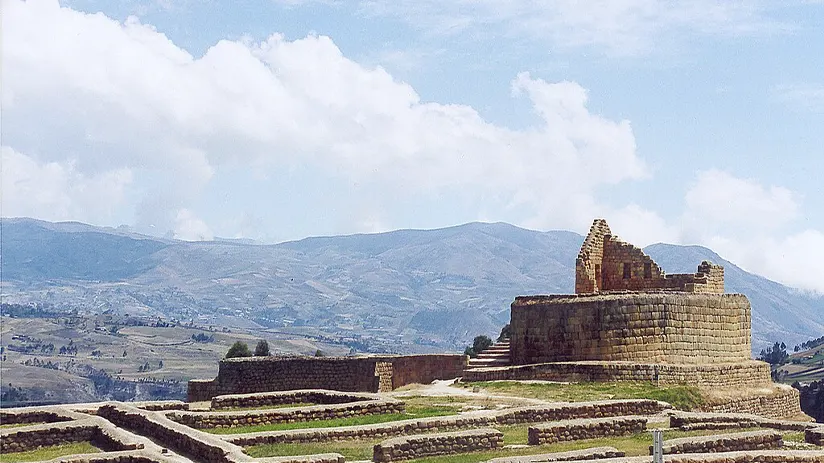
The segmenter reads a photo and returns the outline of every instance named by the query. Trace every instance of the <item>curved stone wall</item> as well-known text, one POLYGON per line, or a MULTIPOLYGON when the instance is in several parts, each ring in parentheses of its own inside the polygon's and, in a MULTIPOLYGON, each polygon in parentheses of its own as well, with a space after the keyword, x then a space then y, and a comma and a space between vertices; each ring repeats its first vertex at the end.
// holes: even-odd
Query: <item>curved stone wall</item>
POLYGON ((622 361, 652 363, 691 364, 733 363, 750 359, 750 304, 745 296, 737 294, 699 294, 662 291, 638 293, 628 292, 602 294, 517 297, 511 308, 510 356, 512 363, 518 365, 553 362, 596 361, 622 361))
POLYGON ((725 388, 762 385, 770 384, 770 367, 764 362, 751 360, 729 364, 678 365, 674 364, 655 364, 624 362, 603 362, 596 361, 543 363, 467 370, 462 378, 464 382, 507 380, 541 380, 561 382, 649 382, 661 385, 685 384, 705 388, 725 388))

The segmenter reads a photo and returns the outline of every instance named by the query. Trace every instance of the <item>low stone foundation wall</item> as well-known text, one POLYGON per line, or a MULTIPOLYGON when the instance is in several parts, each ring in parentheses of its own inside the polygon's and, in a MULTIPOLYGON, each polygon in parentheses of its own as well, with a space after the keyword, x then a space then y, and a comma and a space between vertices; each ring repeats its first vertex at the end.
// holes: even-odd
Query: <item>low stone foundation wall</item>
POLYGON ((378 394, 344 392, 315 389, 307 390, 281 391, 258 393, 223 395, 212 398, 210 407, 214 410, 233 408, 258 408, 272 406, 303 403, 320 404, 336 404, 375 400, 382 399, 378 394))
POLYGON ((63 413, 62 411, 31 407, 28 408, 25 407, 21 408, 0 409, 0 424, 5 425, 11 424, 44 423, 52 423, 70 421, 75 419, 71 414, 63 413))
POLYGON ((538 463, 568 461, 595 460, 609 458, 623 457, 625 453, 613 447, 597 447, 585 449, 563 452, 550 453, 524 456, 502 457, 489 460, 484 463, 538 463))
POLYGON ((528 444, 534 445, 548 444, 563 441, 590 439, 612 436, 621 436, 632 435, 643 431, 646 427, 647 419, 638 417, 627 417, 625 418, 610 418, 570 420, 558 421, 540 425, 529 427, 528 432, 528 444))
POLYGON ((495 429, 488 428, 475 430, 435 434, 415 435, 390 439, 375 445, 373 449, 373 462, 386 462, 419 458, 427 456, 455 454, 481 450, 490 450, 500 448, 503 443, 503 433, 495 429))
POLYGON ((716 413, 700 413, 676 411, 670 411, 670 427, 686 431, 699 430, 717 430, 760 427, 774 429, 782 431, 803 431, 821 426, 819 424, 811 422, 794 421, 765 418, 760 416, 748 414, 716 413))
POLYGON ((466 382, 479 381, 512 380, 542 380, 564 382, 650 382, 662 385, 686 384, 706 388, 725 388, 764 385, 771 383, 769 365, 764 362, 754 361, 744 361, 736 363, 687 365, 671 364, 652 364, 625 362, 580 361, 582 362, 556 362, 489 368, 478 368, 465 371, 462 380, 466 382))
POLYGON ((188 409, 189 404, 185 402, 177 400, 159 400, 157 401, 149 401, 129 402, 129 404, 137 408, 152 411, 184 410, 188 409))
MULTIPOLYGON (((781 434, 772 430, 748 432, 707 436, 702 436, 665 440, 663 448, 664 454, 703 453, 726 452, 750 450, 762 450, 777 449, 783 447, 783 442, 781 434)), ((654 450, 650 445, 650 456, 654 450)))
POLYGON ((405 405, 402 401, 387 399, 385 400, 371 400, 358 402, 328 405, 321 405, 275 409, 226 412, 171 412, 166 415, 172 420, 197 429, 228 428, 242 426, 275 424, 280 423, 313 421, 356 416, 401 413, 405 412, 405 405))
POLYGON ((65 422, 38 424, 16 428, 5 429, 0 432, 0 454, 27 451, 42 447, 81 442, 89 442, 101 449, 109 451, 132 450, 143 448, 142 444, 131 442, 126 442, 122 432, 118 430, 105 421, 95 417, 82 420, 65 422))
POLYGON ((158 414, 122 404, 113 404, 100 407, 98 414, 116 425, 156 439, 175 451, 195 457, 196 461, 208 463, 233 463, 237 461, 249 461, 251 458, 242 453, 241 449, 218 438, 192 429, 158 414))
POLYGON ((66 425, 41 425, 20 430, 13 429, 9 432, 2 432, 0 440, 0 454, 20 452, 31 450, 42 447, 82 442, 90 442, 97 432, 97 428, 91 425, 78 425, 73 422, 66 425))
POLYGON ((735 398, 716 403, 711 403, 700 407, 702 411, 720 413, 748 413, 768 417, 777 418, 799 416, 803 415, 800 405, 800 396, 797 390, 789 386, 775 384, 775 393, 735 398))
POLYGON ((668 404, 650 399, 625 400, 588 402, 521 407, 496 411, 481 411, 449 416, 406 420, 370 425, 263 432, 222 436, 222 438, 237 445, 248 446, 263 444, 325 442, 344 440, 379 438, 435 431, 450 431, 491 426, 536 423, 551 421, 586 418, 598 418, 633 415, 649 415, 658 413, 668 408, 668 404))

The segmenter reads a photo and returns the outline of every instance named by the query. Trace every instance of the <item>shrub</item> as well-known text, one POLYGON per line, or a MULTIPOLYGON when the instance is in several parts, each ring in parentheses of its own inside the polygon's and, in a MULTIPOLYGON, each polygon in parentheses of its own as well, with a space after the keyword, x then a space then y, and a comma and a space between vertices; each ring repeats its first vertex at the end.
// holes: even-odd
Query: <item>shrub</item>
POLYGON ((246 343, 240 341, 236 341, 229 349, 225 357, 226 358, 251 357, 252 353, 246 343))
POLYGON ((480 353, 490 347, 493 343, 491 339, 487 336, 483 335, 479 335, 474 338, 472 346, 465 349, 464 354, 474 358, 480 353))

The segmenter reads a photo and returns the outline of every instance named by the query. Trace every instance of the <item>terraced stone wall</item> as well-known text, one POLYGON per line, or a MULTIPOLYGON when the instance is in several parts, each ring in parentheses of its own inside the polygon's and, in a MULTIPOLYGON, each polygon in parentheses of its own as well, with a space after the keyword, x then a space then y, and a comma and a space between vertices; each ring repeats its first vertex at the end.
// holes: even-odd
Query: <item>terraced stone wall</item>
POLYGON ((220 362, 218 376, 212 381, 196 380, 190 381, 188 386, 188 402, 207 401, 218 395, 306 389, 324 389, 355 392, 376 392, 413 383, 430 383, 436 379, 450 379, 460 376, 467 363, 467 356, 454 354, 436 354, 432 355, 349 357, 260 357, 225 359, 220 362))
POLYGON ((517 297, 511 307, 510 357, 514 365, 554 362, 589 361, 623 361, 644 363, 695 364, 733 363, 750 360, 750 304, 745 296, 734 294, 698 294, 661 291, 657 292, 517 297))
POLYGON ((495 368, 467 370, 461 380, 465 381, 528 380, 541 380, 565 382, 651 382, 663 385, 687 384, 707 388, 727 388, 771 383, 769 365, 763 362, 749 360, 730 364, 683 365, 659 364, 647 364, 628 362, 598 362, 594 361, 576 362, 555 362, 495 368))

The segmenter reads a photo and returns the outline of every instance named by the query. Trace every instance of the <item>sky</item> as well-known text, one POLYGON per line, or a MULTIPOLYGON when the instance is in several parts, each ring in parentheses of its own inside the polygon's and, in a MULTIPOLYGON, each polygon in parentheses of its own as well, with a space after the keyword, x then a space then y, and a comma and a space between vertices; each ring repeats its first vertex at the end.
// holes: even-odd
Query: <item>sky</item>
POLYGON ((705 245, 746 269, 803 290, 824 292, 824 181, 824 0, 683 0, 349 0, 126 0, 0 1, 2 18, 0 145, 0 215, 129 227, 138 232, 181 239, 248 238, 270 243, 312 236, 378 232, 404 228, 437 228, 475 221, 504 222, 536 230, 562 229, 585 233, 594 217, 604 217, 618 236, 640 246, 658 242, 705 245))

